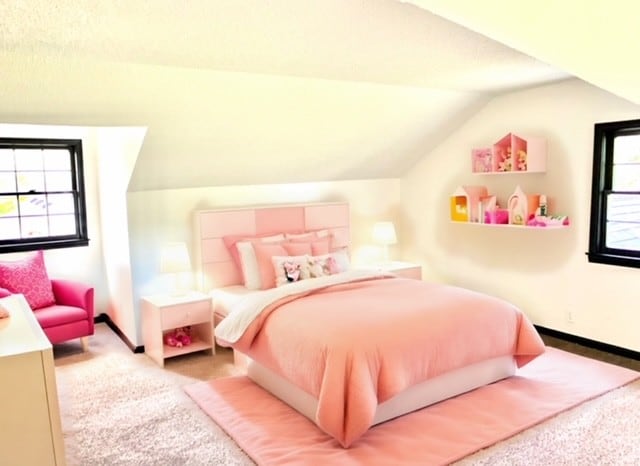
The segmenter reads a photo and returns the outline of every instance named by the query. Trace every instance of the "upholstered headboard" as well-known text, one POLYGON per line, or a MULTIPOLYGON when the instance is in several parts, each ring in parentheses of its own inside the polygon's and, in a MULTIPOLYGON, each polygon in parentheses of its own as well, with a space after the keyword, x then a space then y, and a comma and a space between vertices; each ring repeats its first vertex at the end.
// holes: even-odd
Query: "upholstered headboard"
POLYGON ((223 237, 229 235, 240 235, 255 236, 282 232, 291 233, 327 229, 333 234, 332 245, 336 247, 349 247, 350 240, 349 219, 349 204, 344 202, 328 203, 260 206, 254 207, 205 210, 195 211, 195 251, 196 287, 202 291, 207 292, 214 288, 242 284, 242 277, 223 241, 223 237))

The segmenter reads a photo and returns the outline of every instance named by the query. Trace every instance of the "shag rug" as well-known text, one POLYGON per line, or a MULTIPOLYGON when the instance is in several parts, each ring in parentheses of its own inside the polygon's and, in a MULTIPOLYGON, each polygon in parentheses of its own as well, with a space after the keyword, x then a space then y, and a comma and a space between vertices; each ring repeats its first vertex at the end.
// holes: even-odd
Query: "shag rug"
MULTIPOLYGON (((78 341, 54 346, 57 385, 68 466, 137 465, 249 466, 255 463, 182 389, 202 381, 240 375, 233 365, 231 352, 220 351, 212 357, 203 352, 168 360, 164 368, 159 367, 143 354, 133 354, 105 324, 97 324, 87 352, 83 352, 78 341)), ((462 459, 455 464, 459 466, 478 465, 531 466, 554 465, 640 465, 640 445, 637 427, 640 423, 640 381, 636 381, 577 406, 505 440, 462 459)), ((288 445, 288 449, 295 455, 295 445, 288 445)))
MULTIPOLYGON (((226 431, 258 464, 278 466, 294 465, 307 466, 333 464, 344 466, 369 465, 411 465, 420 466, 449 464, 539 423, 559 413, 638 378, 638 372, 586 358, 549 347, 546 353, 521 369, 516 376, 491 384, 373 427, 348 449, 343 449, 338 442, 320 430, 316 425, 244 376, 218 379, 186 386, 185 390, 208 415, 226 431)), ((593 464, 601 462, 591 458, 593 464)))

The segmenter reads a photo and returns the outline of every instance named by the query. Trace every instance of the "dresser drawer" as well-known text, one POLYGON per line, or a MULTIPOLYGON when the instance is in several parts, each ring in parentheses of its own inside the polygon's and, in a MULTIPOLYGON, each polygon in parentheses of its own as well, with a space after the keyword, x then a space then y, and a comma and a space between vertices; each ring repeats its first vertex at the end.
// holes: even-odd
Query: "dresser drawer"
POLYGON ((204 322, 209 322, 211 319, 211 302, 208 300, 205 301, 177 304, 161 308, 162 318, 162 330, 166 330, 204 322))

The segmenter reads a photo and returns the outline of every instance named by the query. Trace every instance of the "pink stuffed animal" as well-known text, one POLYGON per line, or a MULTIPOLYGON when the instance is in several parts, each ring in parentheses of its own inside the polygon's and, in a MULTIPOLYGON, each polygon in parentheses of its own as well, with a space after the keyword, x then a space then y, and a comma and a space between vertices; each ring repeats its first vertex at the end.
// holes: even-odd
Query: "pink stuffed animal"
POLYGON ((165 334, 164 339, 164 343, 169 346, 176 347, 181 348, 179 347, 189 346, 192 342, 190 331, 190 327, 183 327, 181 328, 177 328, 172 331, 165 334))
POLYGON ((328 256, 325 262, 325 266, 326 272, 328 275, 332 275, 341 272, 340 267, 336 260, 333 256, 328 256))
POLYGON ((295 263, 291 261, 285 261, 283 265, 285 276, 288 282, 294 282, 300 279, 301 272, 299 263, 295 263))

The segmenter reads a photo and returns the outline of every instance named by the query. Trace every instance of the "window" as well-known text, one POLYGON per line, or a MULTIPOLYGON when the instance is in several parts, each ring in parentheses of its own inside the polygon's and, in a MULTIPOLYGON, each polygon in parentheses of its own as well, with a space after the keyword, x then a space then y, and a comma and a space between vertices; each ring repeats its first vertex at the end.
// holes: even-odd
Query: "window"
POLYGON ((592 262, 640 268, 640 120, 613 122, 595 124, 590 234, 588 258, 592 262))
POLYGON ((0 253, 88 245, 82 157, 82 140, 32 139, 0 138, 0 253))

